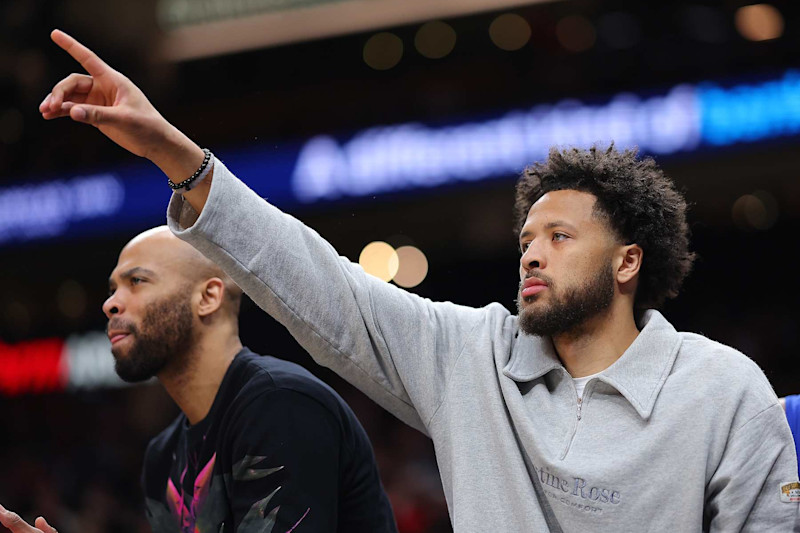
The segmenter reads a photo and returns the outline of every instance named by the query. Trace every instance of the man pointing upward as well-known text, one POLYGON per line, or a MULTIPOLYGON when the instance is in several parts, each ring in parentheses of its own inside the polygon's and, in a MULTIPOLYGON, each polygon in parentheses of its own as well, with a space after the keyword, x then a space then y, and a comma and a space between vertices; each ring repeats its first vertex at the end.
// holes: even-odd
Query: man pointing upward
POLYGON ((428 301, 377 280, 340 256, 318 234, 255 195, 222 164, 163 119, 131 82, 67 35, 56 31, 52 38, 82 64, 90 75, 72 75, 56 85, 40 107, 45 119, 65 116, 94 125, 123 147, 156 163, 178 189, 168 210, 170 229, 222 267, 263 309, 280 321, 320 364, 329 366, 395 415, 433 438, 454 531, 789 531, 799 528, 795 457, 791 436, 778 400, 759 367, 741 353, 696 334, 678 332, 655 308, 677 294, 691 267, 684 199, 653 161, 610 148, 552 150, 548 159, 527 169, 518 183, 516 205, 520 247, 518 317, 496 304, 478 309, 428 301))

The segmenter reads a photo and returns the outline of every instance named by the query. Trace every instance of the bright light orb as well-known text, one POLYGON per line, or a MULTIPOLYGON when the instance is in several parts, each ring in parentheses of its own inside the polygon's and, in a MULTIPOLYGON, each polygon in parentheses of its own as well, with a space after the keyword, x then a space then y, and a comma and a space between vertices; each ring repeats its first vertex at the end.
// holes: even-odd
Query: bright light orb
POLYGON ((359 263, 366 272, 384 281, 391 281, 397 273, 399 268, 399 261, 398 254, 392 246, 385 242, 380 241, 376 241, 368 244, 362 251, 359 257, 359 263))

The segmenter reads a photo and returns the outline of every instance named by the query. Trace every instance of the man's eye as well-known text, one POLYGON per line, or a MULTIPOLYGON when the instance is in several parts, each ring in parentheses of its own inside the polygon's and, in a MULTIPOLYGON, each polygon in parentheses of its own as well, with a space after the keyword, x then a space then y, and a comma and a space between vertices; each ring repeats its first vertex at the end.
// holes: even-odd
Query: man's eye
POLYGON ((523 253, 529 248, 530 244, 530 242, 520 243, 520 252, 523 253))
POLYGON ((142 278, 136 277, 131 277, 130 280, 131 284, 133 284, 135 285, 140 283, 144 281, 142 278))
POLYGON ((556 241, 562 241, 569 237, 567 235, 562 233, 557 232, 553 234, 553 240, 556 241))

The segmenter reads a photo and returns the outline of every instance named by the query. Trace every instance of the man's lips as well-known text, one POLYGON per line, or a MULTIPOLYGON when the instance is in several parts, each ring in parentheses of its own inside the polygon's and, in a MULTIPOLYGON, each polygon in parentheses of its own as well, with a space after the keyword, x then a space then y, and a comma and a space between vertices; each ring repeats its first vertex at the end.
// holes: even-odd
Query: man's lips
POLYGON ((130 335, 130 332, 120 331, 109 331, 108 336, 111 343, 113 345, 130 335))
POLYGON ((526 298, 535 295, 547 289, 548 288, 547 283, 540 279, 535 277, 528 277, 523 282, 523 287, 521 293, 521 297, 526 298))

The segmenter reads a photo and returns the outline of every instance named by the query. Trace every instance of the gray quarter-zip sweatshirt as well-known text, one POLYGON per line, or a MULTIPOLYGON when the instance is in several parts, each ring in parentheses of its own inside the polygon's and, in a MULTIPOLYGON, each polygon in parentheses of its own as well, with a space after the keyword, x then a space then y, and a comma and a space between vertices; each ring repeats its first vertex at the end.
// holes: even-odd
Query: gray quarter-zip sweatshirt
POLYGON ((455 532, 700 532, 799 532, 797 503, 783 484, 797 480, 797 464, 790 430, 776 396, 760 368, 740 352, 695 334, 677 332, 659 312, 646 312, 638 338, 615 363, 586 385, 582 402, 578 402, 574 383, 556 355, 550 339, 520 334, 516 318, 498 303, 479 309, 429 301, 365 274, 311 229, 258 197, 216 160, 210 196, 200 217, 178 195, 173 196, 168 211, 170 229, 222 267, 260 307, 281 322, 318 363, 331 368, 396 416, 432 438, 455 532))

